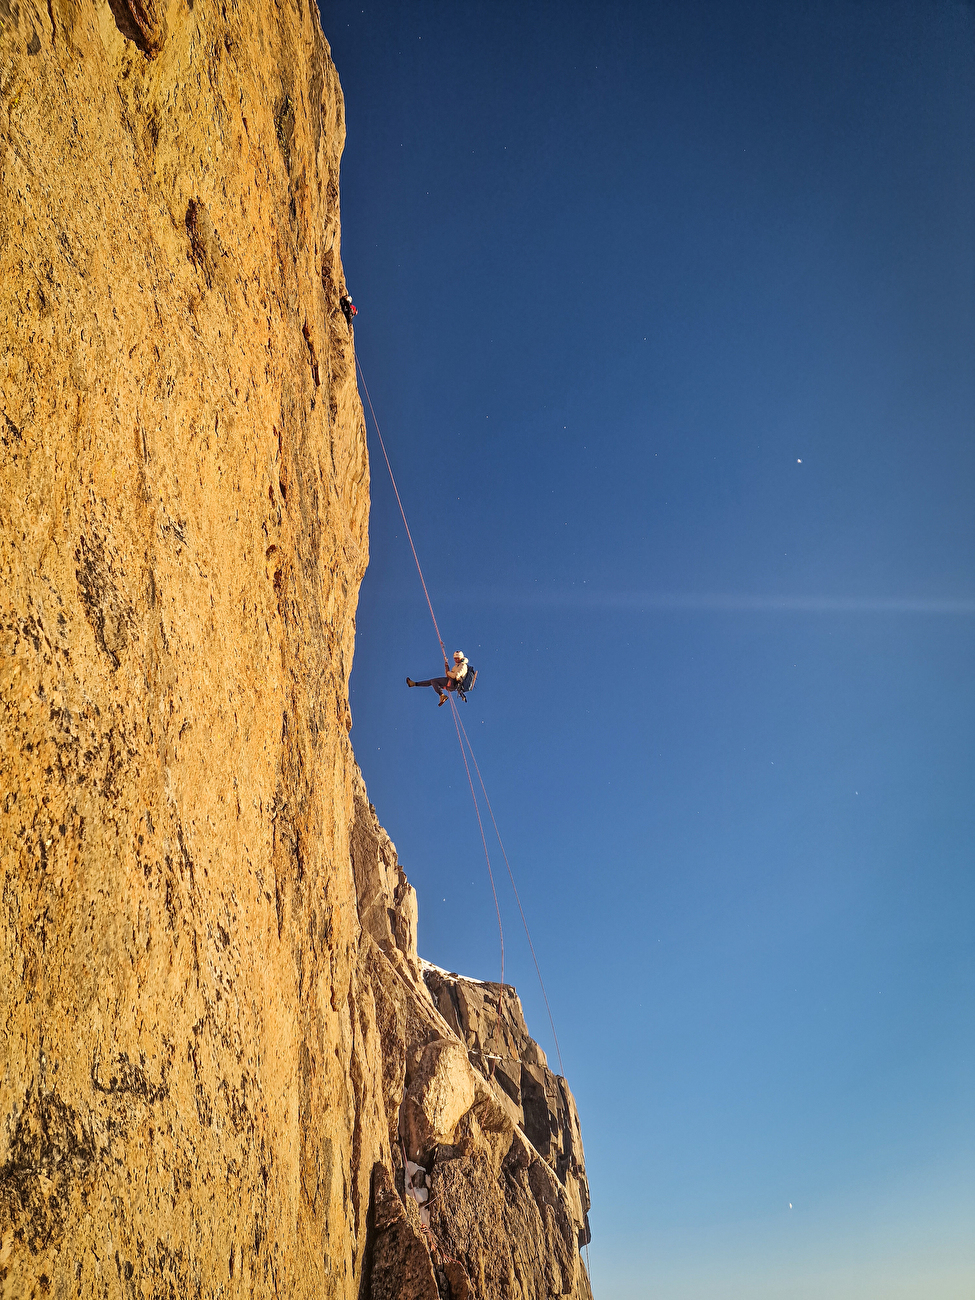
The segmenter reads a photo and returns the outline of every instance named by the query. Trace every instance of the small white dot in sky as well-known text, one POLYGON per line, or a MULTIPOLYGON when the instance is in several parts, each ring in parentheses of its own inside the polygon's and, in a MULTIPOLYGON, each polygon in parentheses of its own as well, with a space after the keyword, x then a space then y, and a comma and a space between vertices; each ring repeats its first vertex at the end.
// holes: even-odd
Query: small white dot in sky
POLYGON ((800 464, 802 463, 801 458, 797 458, 797 463, 800 464))
POLYGON ((790 1211, 793 1207, 792 1203, 789 1203, 789 1205, 790 1211))

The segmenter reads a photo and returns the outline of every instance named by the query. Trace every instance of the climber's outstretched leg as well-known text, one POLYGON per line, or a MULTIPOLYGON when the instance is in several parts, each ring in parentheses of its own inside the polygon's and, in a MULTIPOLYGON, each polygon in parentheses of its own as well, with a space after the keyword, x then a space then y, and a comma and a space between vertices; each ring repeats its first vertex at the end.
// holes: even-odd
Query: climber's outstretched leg
POLYGON ((432 687, 437 690, 440 697, 439 707, 447 702, 447 692, 456 688, 456 684, 451 678, 443 677, 421 681, 414 681, 407 676, 407 687, 432 687))

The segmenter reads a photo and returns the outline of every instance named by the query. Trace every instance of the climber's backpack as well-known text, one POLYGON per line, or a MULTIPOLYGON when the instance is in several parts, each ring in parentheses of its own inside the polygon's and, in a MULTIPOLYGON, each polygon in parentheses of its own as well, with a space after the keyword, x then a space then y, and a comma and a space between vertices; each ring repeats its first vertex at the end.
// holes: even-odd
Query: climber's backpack
POLYGON ((477 676, 477 670, 468 664, 468 670, 463 680, 458 683, 456 688, 457 692, 466 703, 466 694, 472 690, 475 684, 477 676))

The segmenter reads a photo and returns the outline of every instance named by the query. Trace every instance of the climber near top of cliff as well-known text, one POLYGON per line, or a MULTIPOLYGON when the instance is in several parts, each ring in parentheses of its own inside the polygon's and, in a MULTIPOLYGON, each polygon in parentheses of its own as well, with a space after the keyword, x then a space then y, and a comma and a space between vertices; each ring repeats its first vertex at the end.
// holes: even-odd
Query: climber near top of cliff
POLYGON ((357 315, 357 309, 352 300, 347 287, 340 297, 339 304, 348 325, 351 331, 353 318, 357 315))
POLYGON ((434 687, 440 695, 438 708, 447 702, 447 692, 458 692, 466 702, 466 693, 473 688, 477 674, 476 669, 472 668, 467 658, 462 651, 458 650, 453 655, 454 665, 451 669, 445 661, 446 676, 422 681, 414 681, 407 676, 407 687, 434 687))

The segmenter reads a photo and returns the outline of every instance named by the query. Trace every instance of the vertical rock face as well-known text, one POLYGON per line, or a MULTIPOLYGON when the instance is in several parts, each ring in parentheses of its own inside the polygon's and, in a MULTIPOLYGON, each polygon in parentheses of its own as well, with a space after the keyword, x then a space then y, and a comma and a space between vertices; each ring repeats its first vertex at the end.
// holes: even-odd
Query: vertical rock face
POLYGON ((358 587, 366 562, 368 470, 350 334, 340 311, 338 169, 344 134, 342 96, 314 5, 301 0, 211 4, 198 0, 0 0, 0 1295, 23 1296, 301 1295, 352 1297, 589 1295, 577 1248, 588 1202, 572 1097, 527 1037, 513 993, 480 986, 423 970, 416 954, 416 899, 369 805, 348 744, 348 684, 358 587))

